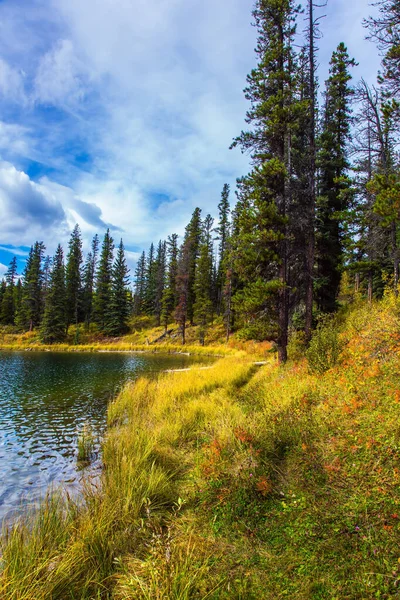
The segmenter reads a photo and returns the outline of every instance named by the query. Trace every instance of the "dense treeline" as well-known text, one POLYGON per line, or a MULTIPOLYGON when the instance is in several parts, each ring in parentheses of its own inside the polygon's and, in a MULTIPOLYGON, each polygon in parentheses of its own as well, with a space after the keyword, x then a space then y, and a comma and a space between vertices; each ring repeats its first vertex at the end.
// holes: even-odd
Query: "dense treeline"
MULTIPOLYGON (((17 278, 17 262, 15 257, 11 262, 0 291, 1 323, 8 325, 15 325, 19 331, 30 331, 36 328, 40 330, 41 339, 47 343, 59 342, 65 339, 71 324, 83 324, 88 331, 92 322, 97 324, 99 331, 107 335, 118 336, 127 332, 132 302, 132 293, 129 286, 129 270, 127 266, 122 239, 119 245, 114 260, 114 242, 108 230, 105 235, 100 252, 98 235, 93 238, 90 251, 83 263, 82 240, 79 226, 76 225, 71 235, 67 257, 65 262, 63 248, 58 244, 54 257, 46 256, 44 242, 37 242, 32 246, 21 278, 17 278)), ((75 334, 79 337, 79 326, 75 334)))
POLYGON ((15 258, 12 262, 1 287, 1 323, 17 325, 21 331, 39 327, 44 341, 62 340, 72 323, 95 324, 106 335, 119 335, 127 330, 129 315, 148 315, 167 330, 172 323, 178 324, 184 344, 187 325, 198 324, 199 340, 204 343, 208 327, 217 315, 225 320, 227 338, 235 327, 245 336, 276 341, 281 362, 286 360, 289 331, 302 329, 307 343, 319 315, 336 311, 342 273, 347 270, 354 281, 355 290, 371 298, 380 296, 386 281, 391 281, 397 293, 399 278, 400 169, 398 156, 400 75, 400 3, 396 0, 381 0, 377 18, 367 18, 364 23, 369 38, 376 43, 384 58, 376 86, 353 82, 351 72, 356 63, 341 41, 333 52, 324 91, 320 95, 317 76, 318 7, 308 0, 303 10, 291 0, 257 0, 253 15, 258 34, 256 66, 248 76, 244 94, 250 105, 245 118, 249 127, 232 142, 251 158, 251 172, 237 181, 237 203, 231 212, 227 183, 222 190, 217 223, 209 214, 203 218, 200 208, 195 209, 181 241, 175 233, 140 255, 135 272, 133 296, 129 289, 128 274, 122 241, 114 261, 114 244, 108 230, 100 252, 97 235, 83 265, 81 236, 77 226, 72 234, 65 266, 61 246, 52 259, 45 257, 44 243, 38 242, 31 249, 22 279, 17 278, 15 258), (306 14, 307 27, 303 33, 298 30, 306 14))

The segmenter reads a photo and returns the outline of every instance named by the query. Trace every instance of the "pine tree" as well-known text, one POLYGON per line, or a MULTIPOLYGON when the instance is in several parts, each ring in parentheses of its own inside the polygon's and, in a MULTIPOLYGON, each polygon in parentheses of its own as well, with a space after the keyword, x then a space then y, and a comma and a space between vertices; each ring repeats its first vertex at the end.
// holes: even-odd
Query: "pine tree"
POLYGON ((136 316, 141 315, 144 310, 145 295, 146 283, 146 253, 143 251, 138 261, 137 266, 135 272, 135 288, 133 304, 133 311, 136 316))
POLYGON ((154 312, 156 319, 156 325, 160 326, 161 322, 162 304, 162 300, 165 286, 166 270, 166 242, 160 240, 158 245, 156 259, 156 280, 155 291, 154 312))
POLYGON ((345 192, 348 185, 347 172, 349 168, 348 148, 351 120, 351 101, 354 91, 349 85, 351 78, 349 68, 355 65, 355 61, 349 58, 345 45, 341 43, 333 54, 330 64, 330 75, 326 83, 325 102, 322 133, 320 139, 320 149, 318 158, 319 174, 319 193, 317 211, 317 239, 318 287, 317 296, 319 308, 323 312, 333 312, 336 308, 336 301, 340 283, 343 254, 343 235, 340 223, 340 213, 346 209, 345 192))
POLYGON ((227 245, 229 234, 230 221, 229 220, 230 211, 229 196, 230 189, 228 184, 225 183, 221 194, 221 200, 218 206, 219 214, 219 222, 216 231, 219 243, 218 250, 218 268, 216 278, 217 313, 220 314, 223 309, 223 292, 225 281, 227 264, 226 266, 227 245))
POLYGON ((87 331, 90 329, 93 313, 93 301, 95 285, 95 275, 97 267, 99 244, 98 234, 96 234, 92 241, 91 250, 87 255, 83 271, 83 282, 82 305, 83 318, 85 323, 85 327, 87 331))
POLYGON ((24 331, 28 329, 31 331, 36 327, 40 325, 44 307, 43 298, 43 273, 42 264, 45 247, 43 242, 35 242, 30 251, 23 274, 23 284, 21 304, 16 316, 16 323, 19 328, 24 331))
POLYGON ((187 246, 188 258, 188 265, 187 298, 186 303, 187 317, 192 326, 194 323, 194 306, 196 298, 195 286, 196 268, 199 254, 202 231, 201 210, 200 208, 196 208, 193 213, 190 221, 185 230, 185 241, 187 246))
POLYGON ((6 286, 0 305, 0 322, 9 325, 13 325, 15 321, 16 304, 15 291, 15 281, 17 274, 17 260, 14 256, 5 275, 6 286))
POLYGON ((66 327, 68 332, 68 328, 71 323, 78 324, 82 309, 82 264, 83 260, 82 253, 82 242, 80 229, 77 223, 72 232, 69 244, 69 249, 66 266, 66 291, 67 323, 66 327))
POLYGON ((190 261, 191 257, 190 242, 187 236, 180 248, 179 253, 177 269, 176 287, 177 297, 177 304, 175 312, 175 318, 179 326, 181 334, 182 344, 186 344, 186 328, 188 316, 188 309, 189 281, 190 261))
POLYGON ((199 327, 199 342, 204 345, 206 333, 212 316, 213 305, 212 300, 213 255, 211 232, 213 224, 213 219, 208 214, 204 222, 204 229, 200 249, 200 255, 196 266, 196 270, 194 290, 195 294, 194 315, 195 320, 199 327))
MULTIPOLYGON (((241 255, 251 254, 253 272, 243 284, 242 301, 246 300, 243 310, 248 311, 252 304, 258 318, 264 318, 271 302, 271 294, 275 294, 277 326, 276 337, 280 362, 286 362, 287 356, 289 309, 288 284, 289 234, 287 216, 292 198, 292 137, 298 127, 297 80, 293 38, 296 30, 295 21, 298 11, 292 0, 257 0, 253 15, 258 33, 256 52, 259 60, 258 65, 247 78, 248 85, 244 94, 251 103, 246 120, 253 128, 243 133, 233 142, 250 154, 256 169, 243 181, 243 209, 240 216, 241 231, 235 241, 235 248, 239 255, 238 269, 244 265, 241 255), (266 269, 265 258, 270 254, 273 241, 275 246, 272 252, 274 259, 270 268, 266 269), (263 256, 260 265, 254 263, 254 254, 258 249, 263 256)), ((240 309, 240 302, 235 304, 240 309)))
POLYGON ((129 270, 126 261, 122 238, 117 251, 117 255, 113 266, 112 275, 111 300, 106 322, 105 331, 109 335, 116 336, 120 336, 128 331, 128 322, 130 311, 130 301, 128 285, 129 279, 129 270))
POLYGON ((150 316, 154 316, 155 312, 155 306, 157 282, 157 264, 155 255, 154 244, 152 243, 150 247, 148 252, 146 265, 145 276, 144 301, 144 311, 146 315, 150 316))
POLYGON ((112 275, 113 257, 114 245, 113 240, 108 229, 104 237, 96 279, 96 292, 94 302, 94 318, 101 332, 105 331, 110 306, 112 290, 112 275))
POLYGON ((177 285, 178 263, 178 234, 173 234, 168 237, 166 245, 167 247, 168 267, 167 271, 166 284, 163 292, 162 301, 161 321, 166 331, 167 331, 169 321, 173 312, 177 305, 177 285))
POLYGON ((58 246, 53 261, 45 308, 40 330, 41 338, 44 343, 50 344, 63 341, 66 336, 66 325, 67 321, 66 304, 65 271, 63 259, 63 250, 60 244, 58 246))

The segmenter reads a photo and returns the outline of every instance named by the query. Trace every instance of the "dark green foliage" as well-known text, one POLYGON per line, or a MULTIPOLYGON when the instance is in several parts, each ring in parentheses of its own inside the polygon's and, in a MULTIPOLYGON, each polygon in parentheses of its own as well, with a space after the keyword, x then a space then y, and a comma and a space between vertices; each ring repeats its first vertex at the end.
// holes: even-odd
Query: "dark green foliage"
POLYGON ((82 309, 82 264, 83 260, 82 253, 82 240, 79 225, 75 225, 69 243, 69 249, 66 266, 66 296, 67 318, 67 333, 70 323, 78 324, 82 309))
POLYGON ((228 242, 230 230, 230 209, 229 198, 230 188, 228 184, 225 183, 221 194, 221 200, 218 206, 219 214, 219 221, 217 229, 216 227, 217 239, 219 241, 218 252, 218 269, 215 277, 216 297, 217 311, 219 315, 224 309, 223 303, 224 297, 223 291, 225 283, 227 267, 227 256, 228 242))
POLYGON ((163 242, 160 240, 158 245, 156 258, 155 263, 156 263, 155 274, 155 287, 154 310, 154 314, 156 318, 156 324, 158 327, 161 323, 162 305, 163 294, 165 286, 166 276, 166 241, 163 242))
POLYGON ((91 250, 87 255, 83 271, 83 280, 82 303, 82 314, 86 329, 89 330, 93 312, 93 299, 95 284, 95 275, 97 266, 99 243, 98 235, 96 234, 92 241, 91 250))
POLYGON ((187 317, 192 326, 194 322, 194 305, 196 300, 195 283, 197 261, 199 256, 202 231, 201 210, 200 208, 196 208, 193 213, 190 221, 185 231, 185 244, 187 245, 188 259, 187 284, 187 299, 186 303, 187 317))
POLYGON ((21 331, 31 330, 39 325, 42 317, 44 304, 43 301, 43 285, 44 275, 42 265, 45 247, 43 242, 35 242, 34 246, 31 247, 24 271, 23 276, 23 285, 21 303, 16 316, 16 323, 21 331))
POLYGON ((58 245, 53 261, 43 318, 40 329, 41 338, 44 343, 50 344, 63 341, 66 336, 66 325, 67 321, 66 300, 65 272, 62 247, 58 245))
POLYGON ((170 319, 173 312, 178 303, 177 290, 178 260, 178 234, 173 234, 168 236, 167 243, 168 268, 166 285, 163 292, 162 301, 162 306, 161 319, 166 331, 170 319))
POLYGON ((154 244, 152 243, 148 252, 145 270, 143 301, 143 308, 146 315, 154 315, 155 309, 155 300, 157 285, 157 264, 155 256, 154 244))
POLYGON ((200 247, 200 253, 196 269, 194 289, 195 298, 194 309, 194 317, 195 321, 199 326, 199 342, 204 345, 207 329, 211 319, 213 310, 212 295, 213 273, 213 253, 211 232, 213 221, 210 215, 207 215, 204 224, 203 238, 200 247))
POLYGON ((135 272, 135 289, 133 305, 133 310, 134 314, 138 316, 143 312, 144 308, 144 304, 146 284, 146 255, 144 251, 143 251, 138 261, 137 266, 135 272))
POLYGON ((319 196, 317 202, 317 246, 318 280, 317 297, 319 308, 322 312, 331 312, 335 310, 341 275, 341 270, 343 262, 343 233, 339 214, 347 208, 346 193, 348 186, 348 181, 345 176, 349 167, 348 148, 351 120, 351 98, 355 92, 349 85, 351 78, 349 68, 355 65, 354 60, 349 58, 345 45, 341 43, 333 54, 330 65, 330 76, 326 83, 325 102, 322 131, 319 142, 320 148, 318 157, 319 177, 319 196))
POLYGON ((119 336, 127 332, 128 328, 128 321, 130 313, 130 299, 128 287, 129 277, 129 270, 126 261, 123 243, 121 239, 112 271, 111 298, 109 308, 107 312, 107 320, 105 326, 105 333, 109 335, 119 336))
POLYGON ((287 350, 289 314, 288 281, 290 270, 288 261, 289 255, 290 231, 288 227, 287 215, 290 210, 292 198, 292 137, 298 128, 301 105, 297 94, 298 80, 294 50, 295 21, 298 10, 291 0, 257 0, 253 14, 258 33, 257 47, 258 65, 247 78, 248 85, 244 94, 251 104, 246 120, 252 128, 241 134, 232 145, 239 144, 243 151, 249 152, 256 167, 250 175, 242 180, 242 194, 239 207, 239 226, 233 254, 240 258, 234 268, 246 275, 241 286, 246 288, 247 306, 251 306, 251 295, 254 288, 254 310, 251 318, 266 318, 276 320, 275 328, 280 362, 286 362, 287 350), (260 305, 260 286, 267 292, 266 301, 260 305), (262 257, 254 272, 254 257, 258 250, 262 257), (265 303, 277 305, 276 314, 271 313, 265 303), (245 266, 245 255, 251 260, 251 267, 245 266), (276 294, 275 301, 271 300, 272 292, 276 294))
POLYGON ((105 331, 106 326, 108 319, 112 293, 112 270, 114 245, 113 240, 108 229, 104 237, 99 264, 97 272, 96 291, 94 302, 94 318, 101 331, 105 331))
POLYGON ((0 302, 0 322, 7 325, 11 325, 15 323, 16 301, 16 296, 15 281, 17 274, 17 260, 14 256, 5 275, 6 286, 0 302))

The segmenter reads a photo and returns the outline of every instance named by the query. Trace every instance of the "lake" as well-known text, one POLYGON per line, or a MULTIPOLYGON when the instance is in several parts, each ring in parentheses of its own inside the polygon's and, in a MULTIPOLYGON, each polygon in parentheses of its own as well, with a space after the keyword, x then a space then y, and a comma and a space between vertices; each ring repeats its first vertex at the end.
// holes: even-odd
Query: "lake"
MULTIPOLYGON (((170 368, 184 368, 194 363, 211 361, 183 355, 167 355, 115 353, 0 352, 0 520, 15 516, 28 505, 33 506, 37 504, 49 488, 61 485, 72 493, 78 491, 84 471, 77 463, 77 437, 84 425, 89 422, 97 440, 97 451, 105 428, 107 404, 125 383, 143 374, 154 374, 170 368)), ((102 467, 99 458, 90 466, 93 474, 102 467)))

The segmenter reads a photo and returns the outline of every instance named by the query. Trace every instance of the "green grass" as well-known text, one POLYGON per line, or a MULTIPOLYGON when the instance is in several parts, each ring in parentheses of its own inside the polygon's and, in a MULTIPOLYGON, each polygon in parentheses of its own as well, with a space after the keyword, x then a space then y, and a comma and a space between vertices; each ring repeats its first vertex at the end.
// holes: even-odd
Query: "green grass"
POLYGON ((46 501, 40 512, 3 535, 0 597, 6 600, 83 599, 195 600, 323 599, 386 599, 400 597, 400 427, 399 423, 400 303, 390 295, 380 304, 355 306, 341 318, 339 337, 341 352, 335 366, 313 374, 304 358, 279 369, 272 355, 266 367, 255 368, 253 355, 228 356, 216 362, 214 369, 162 374, 156 381, 143 378, 127 386, 108 408, 108 432, 103 447, 104 471, 99 489, 86 485, 80 502, 57 496, 46 501))

